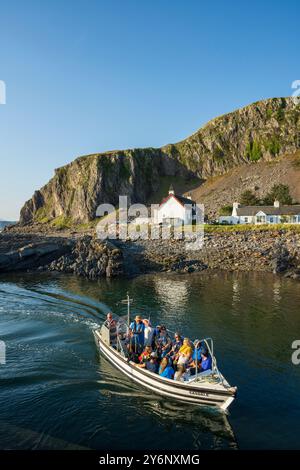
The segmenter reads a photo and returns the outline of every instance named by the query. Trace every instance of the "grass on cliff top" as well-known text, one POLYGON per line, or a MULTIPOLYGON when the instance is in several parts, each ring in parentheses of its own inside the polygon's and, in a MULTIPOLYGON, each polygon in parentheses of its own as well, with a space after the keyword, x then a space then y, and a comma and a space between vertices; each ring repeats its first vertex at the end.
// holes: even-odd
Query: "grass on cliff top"
POLYGON ((255 232, 264 231, 276 231, 280 230, 300 233, 300 224, 290 224, 286 223, 284 224, 262 224, 256 225, 252 224, 234 225, 205 225, 203 230, 207 233, 214 233, 218 232, 222 233, 229 232, 242 232, 251 231, 255 232))

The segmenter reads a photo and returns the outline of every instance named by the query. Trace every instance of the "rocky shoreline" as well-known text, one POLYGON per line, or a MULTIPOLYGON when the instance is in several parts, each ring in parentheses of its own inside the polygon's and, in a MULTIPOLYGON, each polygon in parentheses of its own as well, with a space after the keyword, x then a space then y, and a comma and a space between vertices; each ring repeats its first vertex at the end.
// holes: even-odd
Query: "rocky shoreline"
POLYGON ((38 233, 20 233, 20 231, 6 230, 0 235, 0 273, 16 271, 55 271, 69 273, 91 279, 103 277, 135 276, 141 274, 157 272, 167 272, 190 273, 208 270, 273 272, 300 281, 300 233, 286 230, 268 230, 218 231, 205 234, 203 247, 195 251, 187 250, 184 240, 149 240, 123 241, 117 240, 104 242, 97 240, 91 235, 75 234, 66 234, 62 235, 38 233))

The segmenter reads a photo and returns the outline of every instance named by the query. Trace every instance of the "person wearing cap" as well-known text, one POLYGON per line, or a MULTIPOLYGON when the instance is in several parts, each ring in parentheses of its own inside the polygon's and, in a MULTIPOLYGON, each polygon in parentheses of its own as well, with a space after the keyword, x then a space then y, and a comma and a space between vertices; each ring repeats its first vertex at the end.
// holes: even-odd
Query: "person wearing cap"
POLYGON ((142 351, 144 344, 144 336, 145 326, 140 315, 136 315, 135 320, 131 323, 129 327, 130 333, 130 337, 131 349, 135 351, 136 352, 138 352, 142 351))

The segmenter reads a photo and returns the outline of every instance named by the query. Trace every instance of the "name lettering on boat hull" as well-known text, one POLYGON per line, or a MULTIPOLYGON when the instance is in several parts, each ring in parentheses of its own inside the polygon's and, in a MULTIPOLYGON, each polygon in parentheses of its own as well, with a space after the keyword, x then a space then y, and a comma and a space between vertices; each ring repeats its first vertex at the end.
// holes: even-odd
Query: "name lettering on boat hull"
POLYGON ((195 395, 208 397, 209 395, 209 394, 205 392, 195 391, 191 390, 193 391, 188 392, 191 394, 189 395, 195 395))

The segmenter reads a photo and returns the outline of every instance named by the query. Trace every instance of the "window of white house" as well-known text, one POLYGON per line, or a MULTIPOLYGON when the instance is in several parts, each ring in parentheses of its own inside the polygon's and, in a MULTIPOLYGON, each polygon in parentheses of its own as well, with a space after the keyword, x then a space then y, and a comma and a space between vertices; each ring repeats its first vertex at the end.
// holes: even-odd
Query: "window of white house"
POLYGON ((257 223, 265 223, 266 219, 266 217, 262 215, 256 217, 257 223))
POLYGON ((245 217, 244 219, 245 223, 248 223, 248 217, 245 217))
POLYGON ((273 217, 269 217, 271 218, 269 219, 270 223, 274 223, 274 218, 273 217))

